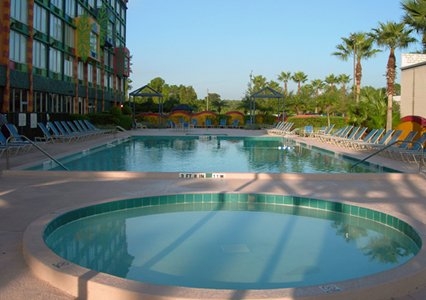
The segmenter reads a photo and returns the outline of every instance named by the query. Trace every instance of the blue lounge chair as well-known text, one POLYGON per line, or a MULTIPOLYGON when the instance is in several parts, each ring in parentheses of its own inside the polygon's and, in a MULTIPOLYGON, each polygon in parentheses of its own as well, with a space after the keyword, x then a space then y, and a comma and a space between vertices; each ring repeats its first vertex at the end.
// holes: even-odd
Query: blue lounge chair
POLYGON ((22 137, 19 133, 17 129, 14 124, 9 123, 5 124, 5 125, 10 135, 7 141, 8 144, 12 144, 15 146, 19 146, 22 150, 26 151, 32 149, 32 143, 22 137))

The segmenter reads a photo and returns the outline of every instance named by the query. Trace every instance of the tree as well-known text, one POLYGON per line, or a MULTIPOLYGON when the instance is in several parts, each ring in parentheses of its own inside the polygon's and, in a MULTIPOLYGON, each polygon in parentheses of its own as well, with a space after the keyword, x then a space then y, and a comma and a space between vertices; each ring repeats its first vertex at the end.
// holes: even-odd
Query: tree
POLYGON ((292 77, 292 80, 297 83, 298 91, 297 89, 297 94, 300 94, 301 90, 301 84, 306 82, 308 77, 304 72, 300 71, 296 72, 295 72, 292 77))
POLYGON ((287 96, 288 92, 288 82, 291 78, 291 72, 284 72, 284 71, 280 73, 277 79, 281 82, 285 83, 284 84, 283 89, 284 97, 287 96))
POLYGON ((346 95, 347 89, 347 85, 350 83, 351 79, 349 75, 345 74, 341 74, 337 76, 337 81, 341 86, 341 88, 342 94, 346 95))
POLYGON ((211 100, 211 105, 216 108, 217 112, 220 114, 223 108, 227 106, 227 102, 224 100, 222 100, 220 95, 216 93, 209 93, 208 96, 210 102, 211 100))
POLYGON ((395 50, 399 48, 403 49, 408 47, 409 44, 416 41, 412 36, 411 38, 412 29, 406 29, 404 23, 389 22, 385 23, 379 22, 378 27, 373 29, 371 34, 378 46, 388 48, 389 50, 389 56, 387 64, 386 77, 387 112, 386 117, 386 129, 388 130, 392 129, 392 108, 394 92, 394 87, 396 75, 396 65, 395 50))
POLYGON ((426 53, 426 0, 406 0, 401 3, 403 9, 405 13, 403 20, 406 24, 410 26, 418 33, 422 36, 422 41, 423 53, 426 53))
POLYGON ((358 103, 361 88, 362 70, 362 66, 361 62, 363 58, 364 59, 370 58, 381 51, 373 48, 374 43, 374 39, 370 36, 362 32, 357 33, 353 33, 347 38, 342 38, 343 43, 336 46, 338 51, 331 53, 334 55, 345 61, 349 60, 349 57, 353 56, 354 62, 354 66, 355 92, 355 99, 358 103))

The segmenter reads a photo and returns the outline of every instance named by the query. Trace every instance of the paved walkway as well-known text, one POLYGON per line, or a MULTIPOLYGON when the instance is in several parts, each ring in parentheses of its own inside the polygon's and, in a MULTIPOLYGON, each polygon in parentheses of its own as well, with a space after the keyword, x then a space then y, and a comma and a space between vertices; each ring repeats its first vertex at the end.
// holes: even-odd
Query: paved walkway
MULTIPOLYGON (((398 168, 408 173, 369 174, 281 174, 261 176, 254 174, 230 174, 226 179, 216 180, 179 179, 175 177, 163 177, 159 174, 121 172, 44 172, 21 171, 22 167, 46 158, 38 150, 11 157, 6 171, 6 158, 0 158, 0 300, 37 299, 73 299, 73 298, 34 276, 27 266, 22 254, 22 243, 23 233, 29 224, 38 218, 59 209, 101 201, 159 194, 194 192, 239 192, 243 193, 258 192, 287 194, 342 201, 346 201, 390 213, 415 225, 424 240, 426 237, 426 205, 425 201, 426 189, 425 173, 418 173, 416 167, 378 157, 374 159, 394 168, 398 168)), ((186 132, 167 130, 143 130, 107 135, 85 141, 70 143, 43 144, 44 149, 54 156, 72 153, 78 150, 86 149, 131 134, 156 135, 166 134, 178 135, 186 132)), ((426 298, 426 279, 417 283, 417 288, 407 292, 405 296, 398 297, 386 296, 385 298, 373 295, 371 299, 385 299, 418 300, 426 298)), ((265 135, 264 131, 254 131, 223 129, 194 129, 191 133, 206 133, 225 132, 229 135, 265 135)), ((365 153, 354 153, 344 149, 338 148, 333 150, 364 158, 365 153)), ((315 139, 303 138, 305 142, 316 144, 315 139)), ((426 261, 422 268, 426 271, 426 261)))

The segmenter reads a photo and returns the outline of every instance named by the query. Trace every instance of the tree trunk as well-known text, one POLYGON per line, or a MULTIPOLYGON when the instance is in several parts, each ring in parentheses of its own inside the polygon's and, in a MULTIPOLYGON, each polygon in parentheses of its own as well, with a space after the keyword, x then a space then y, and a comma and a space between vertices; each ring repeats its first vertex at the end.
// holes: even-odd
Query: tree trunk
POLYGON ((396 73, 395 71, 396 67, 395 57, 394 50, 395 49, 391 48, 388 60, 387 67, 386 80, 387 78, 387 104, 386 125, 386 130, 391 130, 393 126, 392 126, 393 104, 394 88, 394 84, 396 73))

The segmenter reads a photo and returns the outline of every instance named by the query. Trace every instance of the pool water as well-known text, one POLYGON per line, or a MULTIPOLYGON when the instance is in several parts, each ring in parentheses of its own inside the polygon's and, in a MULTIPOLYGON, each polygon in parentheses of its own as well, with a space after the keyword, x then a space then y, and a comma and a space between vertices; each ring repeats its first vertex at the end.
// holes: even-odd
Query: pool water
POLYGON ((299 287, 329 283, 362 277, 391 269, 406 262, 418 252, 421 243, 416 233, 406 224, 391 216, 358 207, 313 199, 293 198, 288 196, 260 195, 192 194, 188 195, 165 196, 123 201, 104 205, 105 213, 101 207, 82 209, 74 214, 75 219, 69 215, 63 217, 68 222, 59 219, 55 226, 49 225, 45 237, 46 243, 54 252, 68 260, 87 268, 125 278, 154 284, 219 289, 265 289, 299 287), (286 202, 294 205, 277 204, 286 202))
MULTIPOLYGON (((186 136, 182 137, 135 137, 110 143, 101 147, 86 150, 78 154, 60 159, 61 163, 71 170, 80 171, 126 171, 149 172, 213 172, 286 173, 342 173, 355 172, 359 173, 376 172, 391 172, 392 170, 369 164, 361 164, 351 168, 356 161, 347 157, 338 156, 331 152, 322 150, 318 148, 308 148, 289 139, 274 137, 261 137, 193 136, 186 136)), ((52 161, 48 161, 31 169, 41 170, 62 170, 52 161)))

